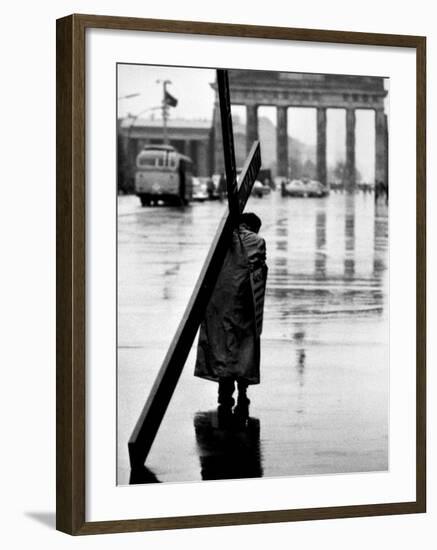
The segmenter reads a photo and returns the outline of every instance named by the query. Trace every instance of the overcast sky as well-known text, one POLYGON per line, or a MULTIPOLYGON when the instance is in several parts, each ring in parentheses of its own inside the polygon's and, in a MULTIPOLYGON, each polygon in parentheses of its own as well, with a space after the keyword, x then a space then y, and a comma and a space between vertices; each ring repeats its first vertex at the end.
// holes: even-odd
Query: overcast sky
MULTIPOLYGON (((179 100, 177 107, 170 109, 171 118, 198 119, 211 120, 214 100, 214 92, 210 85, 215 79, 215 70, 205 69, 119 64, 118 69, 118 117, 124 117, 129 113, 135 116, 141 113, 144 118, 152 117, 161 118, 159 108, 162 98, 162 82, 156 81, 171 80, 166 89, 179 100), (136 93, 141 94, 133 99, 124 96, 136 93)), ((357 166, 365 180, 374 181, 374 113, 370 110, 356 112, 356 158, 357 166)), ((338 160, 345 160, 345 110, 328 109, 327 148, 328 164, 332 165, 338 160)), ((293 108, 288 111, 288 134, 310 145, 316 145, 316 109, 293 108)), ((275 107, 259 107, 259 117, 266 116, 276 125, 275 107)), ((237 106, 232 112, 245 122, 245 108, 237 106)))

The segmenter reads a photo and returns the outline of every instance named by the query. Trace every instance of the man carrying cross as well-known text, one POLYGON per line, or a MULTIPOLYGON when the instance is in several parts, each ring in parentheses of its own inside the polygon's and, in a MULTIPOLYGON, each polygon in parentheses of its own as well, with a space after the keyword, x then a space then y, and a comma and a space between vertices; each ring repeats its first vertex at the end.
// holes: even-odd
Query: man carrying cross
MULTIPOLYGON (((267 269, 265 262, 265 242, 257 235, 261 222, 255 215, 242 214, 261 166, 261 157, 259 140, 254 142, 238 179, 236 173, 230 97, 227 71, 220 68, 217 72, 226 178, 227 197, 229 208, 221 220, 207 257, 181 322, 171 343, 147 400, 135 425, 128 443, 131 469, 142 468, 174 391, 199 327, 203 323, 206 332, 208 325, 206 311, 216 290, 222 285, 222 298, 226 298, 228 311, 234 307, 235 312, 230 315, 231 319, 239 316, 230 333, 233 339, 233 355, 229 361, 227 357, 224 362, 228 370, 223 372, 224 376, 210 377, 219 381, 220 396, 220 401, 227 403, 227 410, 232 412, 234 384, 239 382, 241 410, 244 404, 248 414, 247 384, 259 383, 260 344, 259 339, 261 333, 264 297, 267 269), (230 284, 230 289, 223 287, 226 282, 230 284)), ((212 342, 210 333, 207 333, 208 345, 212 342)), ((219 314, 223 318, 225 309, 219 314)))
POLYGON ((261 323, 266 271, 266 248, 264 239, 257 235, 262 223, 259 217, 252 213, 245 213, 240 216, 240 223, 233 233, 232 242, 206 310, 204 319, 201 325, 197 351, 197 358, 194 375, 199 377, 218 382, 218 393, 219 413, 229 413, 235 403, 233 396, 236 381, 238 389, 238 396, 236 412, 247 416, 249 401, 246 394, 248 385, 260 383, 260 337, 261 327, 256 325, 261 323))

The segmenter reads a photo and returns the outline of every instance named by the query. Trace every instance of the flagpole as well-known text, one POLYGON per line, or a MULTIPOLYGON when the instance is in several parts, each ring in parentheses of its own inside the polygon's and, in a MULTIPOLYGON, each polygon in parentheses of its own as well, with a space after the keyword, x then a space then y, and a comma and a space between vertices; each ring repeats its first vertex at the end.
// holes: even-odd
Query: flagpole
MULTIPOLYGON (((162 80, 163 88, 162 108, 163 130, 163 140, 164 144, 168 145, 169 144, 168 135, 167 123, 168 115, 168 106, 166 100, 167 89, 166 91, 167 84, 171 84, 171 80, 164 80, 163 82, 162 80)), ((159 79, 157 82, 161 82, 159 79)))
POLYGON ((167 112, 166 95, 166 91, 167 81, 163 81, 163 109, 162 113, 163 119, 163 128, 164 140, 164 144, 168 144, 167 122, 167 116, 168 110, 167 112))

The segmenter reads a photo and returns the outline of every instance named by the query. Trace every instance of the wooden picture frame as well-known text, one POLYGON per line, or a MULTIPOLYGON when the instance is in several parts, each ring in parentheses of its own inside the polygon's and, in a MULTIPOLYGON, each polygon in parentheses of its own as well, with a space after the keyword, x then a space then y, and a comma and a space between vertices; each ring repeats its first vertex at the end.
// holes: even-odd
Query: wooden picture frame
POLYGON ((79 14, 57 20, 57 200, 57 421, 57 529, 72 535, 263 523, 414 513, 425 512, 426 508, 426 231, 426 38, 418 36, 394 35, 197 22, 127 18, 79 14), (90 522, 86 520, 85 448, 86 416, 85 382, 86 374, 85 339, 86 297, 85 289, 86 275, 85 268, 86 248, 85 215, 86 202, 85 181, 86 152, 85 143, 85 31, 90 28, 156 32, 282 40, 408 48, 416 51, 416 123, 416 194, 417 198, 416 281, 417 318, 416 337, 416 499, 410 502, 264 511, 90 522))

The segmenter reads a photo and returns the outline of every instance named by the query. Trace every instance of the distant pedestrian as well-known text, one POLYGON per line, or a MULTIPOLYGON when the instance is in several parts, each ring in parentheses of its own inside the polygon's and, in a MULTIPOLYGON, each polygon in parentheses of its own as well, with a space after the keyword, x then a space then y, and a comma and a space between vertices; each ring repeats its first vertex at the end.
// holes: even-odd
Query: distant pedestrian
POLYGON ((226 191, 226 181, 225 174, 223 173, 221 173, 220 178, 218 184, 218 193, 220 201, 223 201, 226 191))
POLYGON ((214 196, 214 183, 212 179, 210 178, 208 178, 207 183, 207 190, 208 198, 209 200, 213 200, 214 196))
POLYGON ((247 386, 260 383, 260 340, 266 279, 267 273, 265 240, 258 235, 261 224, 259 217, 252 213, 242 214, 240 223, 233 233, 232 242, 205 313, 205 317, 201 325, 197 353, 197 359, 195 367, 195 376, 218 382, 218 393, 219 413, 231 413, 234 402, 233 394, 237 383, 238 393, 236 412, 248 415, 248 406, 250 402, 247 396, 247 386))

